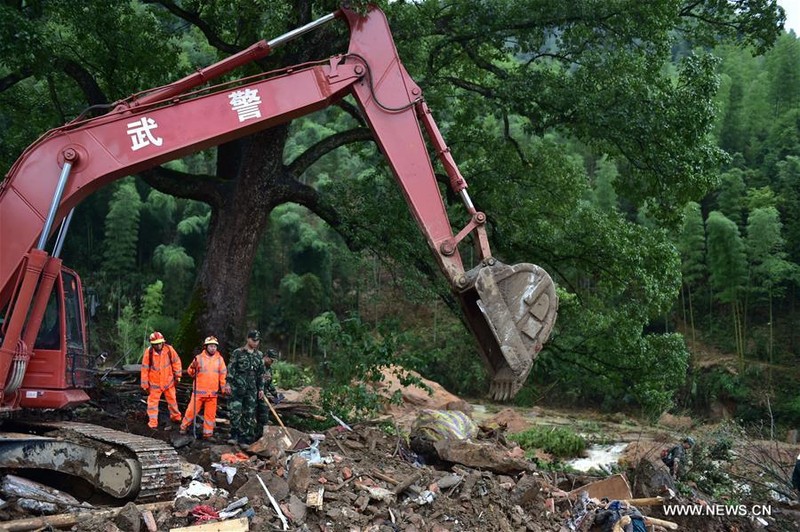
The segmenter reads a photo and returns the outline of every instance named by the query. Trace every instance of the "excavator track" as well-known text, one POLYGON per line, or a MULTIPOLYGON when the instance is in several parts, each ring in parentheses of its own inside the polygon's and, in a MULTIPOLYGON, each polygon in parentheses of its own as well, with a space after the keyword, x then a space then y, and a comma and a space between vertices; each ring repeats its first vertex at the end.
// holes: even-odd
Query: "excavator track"
POLYGON ((15 462, 16 467, 48 468, 47 457, 52 456, 51 469, 59 470, 68 469, 70 473, 85 478, 101 489, 119 498, 134 498, 138 502, 151 502, 173 498, 181 480, 179 457, 172 446, 156 439, 123 432, 88 423, 57 421, 24 424, 42 435, 20 440, 16 447, 8 441, 0 442, 6 449, 0 453, 15 462), (96 453, 87 461, 80 453, 87 453, 86 448, 96 453), (87 468, 92 461, 97 462, 92 471, 80 471, 81 466, 87 468), (66 462, 70 456, 69 467, 65 467, 66 462))

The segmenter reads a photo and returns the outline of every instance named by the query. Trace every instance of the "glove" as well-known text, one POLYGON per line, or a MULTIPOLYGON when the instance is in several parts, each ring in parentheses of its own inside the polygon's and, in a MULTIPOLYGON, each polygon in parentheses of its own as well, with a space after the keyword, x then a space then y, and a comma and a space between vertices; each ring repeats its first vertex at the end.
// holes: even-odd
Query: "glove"
POLYGON ((141 388, 144 392, 149 393, 150 387, 148 384, 143 384, 142 383, 141 388))

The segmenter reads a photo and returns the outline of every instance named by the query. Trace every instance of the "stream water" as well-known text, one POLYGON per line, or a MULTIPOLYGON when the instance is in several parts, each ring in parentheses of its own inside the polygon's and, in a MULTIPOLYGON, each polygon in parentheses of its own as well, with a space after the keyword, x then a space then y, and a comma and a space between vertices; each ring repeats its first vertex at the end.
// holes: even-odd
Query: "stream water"
POLYGON ((609 470, 610 466, 616 466, 628 443, 624 442, 617 442, 619 443, 600 445, 592 445, 586 451, 586 457, 571 460, 566 463, 576 470, 583 472, 587 472, 593 469, 609 470))

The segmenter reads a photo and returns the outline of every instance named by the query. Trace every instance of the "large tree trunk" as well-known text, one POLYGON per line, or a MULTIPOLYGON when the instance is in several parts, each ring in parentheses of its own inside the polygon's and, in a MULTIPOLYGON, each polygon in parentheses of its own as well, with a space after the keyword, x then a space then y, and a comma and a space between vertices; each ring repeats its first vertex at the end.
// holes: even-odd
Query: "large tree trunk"
POLYGON ((208 335, 217 336, 225 354, 244 342, 246 329, 255 325, 246 323, 245 311, 250 278, 256 253, 272 209, 285 200, 282 193, 283 188, 276 185, 283 173, 283 152, 288 130, 287 126, 279 126, 257 134, 247 140, 237 177, 229 183, 222 205, 213 207, 207 237, 206 256, 200 268, 191 304, 181 326, 180 346, 185 352, 196 351, 200 346, 203 338, 208 335))

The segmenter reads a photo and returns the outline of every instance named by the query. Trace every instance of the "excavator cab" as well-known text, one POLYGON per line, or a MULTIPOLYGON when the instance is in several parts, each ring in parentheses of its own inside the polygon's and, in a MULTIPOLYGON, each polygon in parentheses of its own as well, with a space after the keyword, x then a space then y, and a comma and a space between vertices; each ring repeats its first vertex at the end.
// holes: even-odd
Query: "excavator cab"
MULTIPOLYGON (((6 399, 23 408, 63 408, 85 402, 88 398, 83 389, 92 387, 94 364, 87 351, 87 344, 82 286, 79 276, 70 268, 62 267, 57 272, 50 288, 45 287, 45 281, 40 281, 34 297, 34 302, 39 301, 37 307, 44 309, 39 313, 41 321, 35 335, 25 333, 26 338, 33 339, 29 357, 15 356, 5 389, 6 399)), ((5 336, 9 321, 4 319, 0 337, 5 336)), ((30 314, 25 324, 25 328, 33 326, 30 314)))

